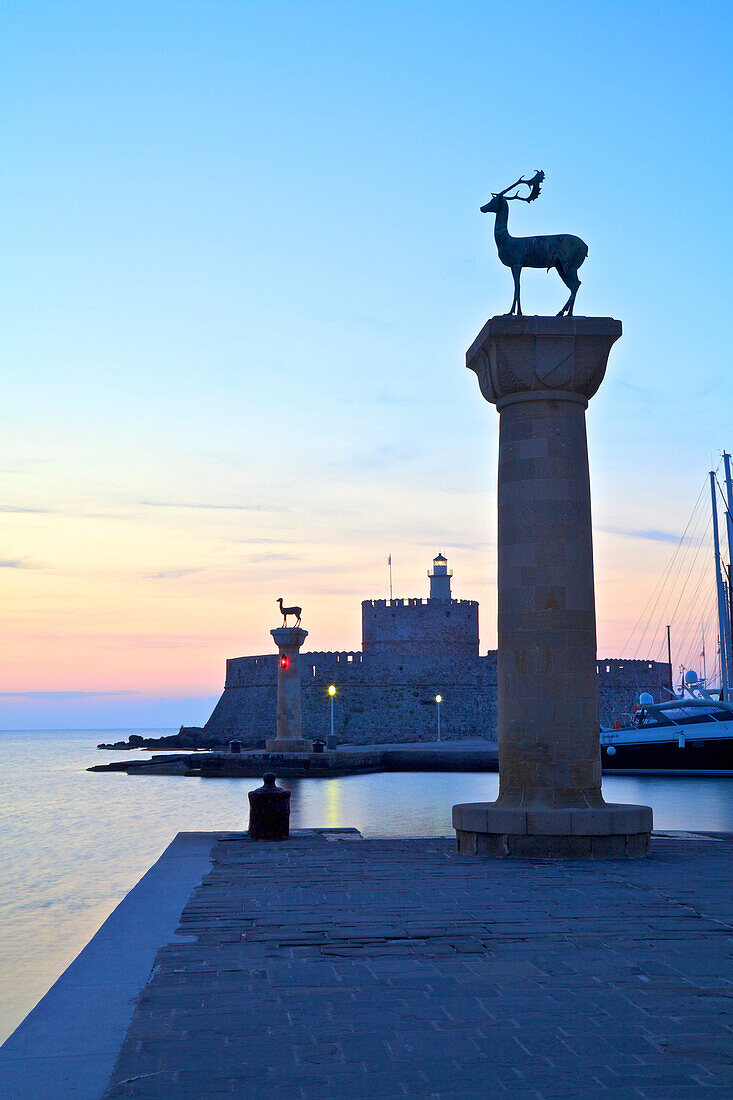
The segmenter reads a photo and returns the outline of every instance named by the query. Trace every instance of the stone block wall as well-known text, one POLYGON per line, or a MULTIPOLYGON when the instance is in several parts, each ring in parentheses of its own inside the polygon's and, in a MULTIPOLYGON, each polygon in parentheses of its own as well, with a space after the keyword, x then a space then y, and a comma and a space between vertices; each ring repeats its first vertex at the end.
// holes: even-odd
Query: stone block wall
MULTIPOLYGON (((481 657, 410 651, 400 654, 343 651, 300 653, 303 700, 303 737, 324 739, 330 733, 330 702, 327 686, 335 684, 334 718, 335 734, 341 743, 366 744, 436 740, 437 731, 435 695, 441 693, 441 732, 444 739, 479 738, 496 740, 496 651, 481 657)), ((274 736, 276 715, 277 654, 229 659, 225 689, 204 730, 223 742, 235 737, 252 746, 274 736)), ((650 691, 656 699, 665 697, 663 690, 668 678, 668 665, 656 662, 603 659, 597 660, 601 720, 604 725, 628 711, 640 691, 650 691)))
POLYGON ((415 647, 422 653, 429 651, 457 654, 477 658, 479 653, 478 602, 469 600, 431 600, 412 598, 403 600, 366 600, 362 602, 362 643, 365 657, 375 654, 399 655, 415 647))
POLYGON ((615 719, 621 720, 623 715, 628 713, 641 692, 649 692, 657 702, 669 699, 669 693, 664 689, 669 687, 669 664, 645 660, 628 660, 613 658, 598 658, 597 662, 600 704, 600 717, 602 725, 612 725, 615 719))
MULTIPOLYGON (((301 679, 303 695, 302 726, 303 737, 324 739, 330 732, 330 700, 327 687, 332 683, 338 688, 334 703, 334 732, 341 743, 365 744, 435 740, 437 735, 436 694, 441 694, 441 733, 445 739, 477 738, 494 739, 496 726, 496 654, 481 658, 430 656, 393 659, 381 653, 371 658, 356 652, 301 652, 301 679)), ((224 692, 205 727, 205 732, 223 741, 236 737, 251 745, 272 736, 275 724, 277 663, 276 655, 230 659, 227 663, 227 678, 224 692)))

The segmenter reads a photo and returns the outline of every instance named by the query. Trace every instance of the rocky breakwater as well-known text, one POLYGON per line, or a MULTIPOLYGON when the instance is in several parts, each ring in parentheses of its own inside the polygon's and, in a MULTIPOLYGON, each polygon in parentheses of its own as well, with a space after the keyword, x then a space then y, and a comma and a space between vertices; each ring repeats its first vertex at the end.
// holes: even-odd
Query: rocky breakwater
MULTIPOLYGON (((115 751, 137 749, 145 749, 149 750, 162 749, 215 750, 228 748, 229 740, 224 734, 209 733, 200 727, 187 727, 181 726, 178 733, 156 737, 148 737, 136 734, 132 734, 125 740, 112 743, 101 743, 96 747, 101 750, 111 750, 115 751)), ((261 747, 264 747, 265 739, 261 739, 261 747)))
POLYGON ((259 777, 269 770, 284 778, 327 777, 383 771, 497 771, 497 751, 495 743, 475 741, 427 745, 419 744, 370 747, 351 746, 323 752, 279 752, 252 750, 239 753, 209 751, 186 754, 168 753, 145 759, 132 759, 91 766, 88 771, 115 771, 135 775, 183 775, 212 778, 221 777, 259 777))

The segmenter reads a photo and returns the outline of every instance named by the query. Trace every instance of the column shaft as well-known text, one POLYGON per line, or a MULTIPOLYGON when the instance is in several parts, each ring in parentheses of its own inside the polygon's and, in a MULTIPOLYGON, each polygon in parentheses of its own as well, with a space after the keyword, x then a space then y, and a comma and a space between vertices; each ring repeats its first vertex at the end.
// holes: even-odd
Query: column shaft
POLYGON ((530 394, 501 402, 498 491, 498 732, 502 805, 586 806, 601 803, 598 694, 590 496, 584 398, 570 394, 550 395, 530 394))
POLYGON ((300 739, 302 731, 301 702, 301 684, 298 645, 281 645, 280 650, 280 658, 278 666, 277 721, 277 737, 287 739, 300 739), (284 665, 283 657, 288 665, 284 665))

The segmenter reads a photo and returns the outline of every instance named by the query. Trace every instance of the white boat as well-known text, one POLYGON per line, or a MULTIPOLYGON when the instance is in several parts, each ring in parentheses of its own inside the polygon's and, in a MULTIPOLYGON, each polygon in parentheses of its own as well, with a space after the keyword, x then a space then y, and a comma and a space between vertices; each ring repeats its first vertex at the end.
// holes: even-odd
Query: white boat
MULTIPOLYGON (((642 692, 631 713, 612 727, 601 727, 600 739, 603 771, 649 769, 678 771, 733 770, 733 635, 731 629, 733 603, 730 565, 726 571, 721 559, 717 508, 715 471, 710 472, 712 534, 714 546, 718 637, 720 658, 720 686, 712 688, 692 670, 683 671, 679 693, 657 703, 651 694, 642 692)), ((725 523, 727 534, 729 561, 733 562, 733 488, 730 455, 723 452, 725 476, 725 523)), ((672 667, 670 650, 670 689, 672 667)))
POLYGON ((691 669, 684 676, 682 694, 656 704, 651 695, 642 692, 637 706, 626 724, 619 723, 613 728, 601 728, 600 743, 604 771, 649 769, 682 771, 719 770, 733 770, 733 703, 715 697, 691 669))

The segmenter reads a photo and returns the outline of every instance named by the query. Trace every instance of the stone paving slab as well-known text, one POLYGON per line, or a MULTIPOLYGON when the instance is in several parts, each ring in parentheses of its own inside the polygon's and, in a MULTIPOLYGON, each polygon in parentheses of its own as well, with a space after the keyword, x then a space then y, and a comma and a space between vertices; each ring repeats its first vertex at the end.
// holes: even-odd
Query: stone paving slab
POLYGON ((0 1097, 4 1100, 97 1100, 105 1089, 133 1015, 137 994, 147 981, 159 946, 173 939, 184 904, 211 865, 211 851, 217 836, 208 832, 179 834, 157 861, 115 909, 81 953, 0 1048, 0 1097))
POLYGON ((638 861, 501 861, 456 856, 453 842, 444 839, 343 841, 312 832, 281 843, 253 843, 241 835, 213 835, 213 863, 180 914, 179 939, 159 949, 150 980, 143 989, 104 1097, 272 1097, 278 1100, 403 1097, 443 1100, 492 1097, 532 1098, 581 1097, 636 1099, 733 1096, 733 836, 654 837, 652 858, 638 861))

